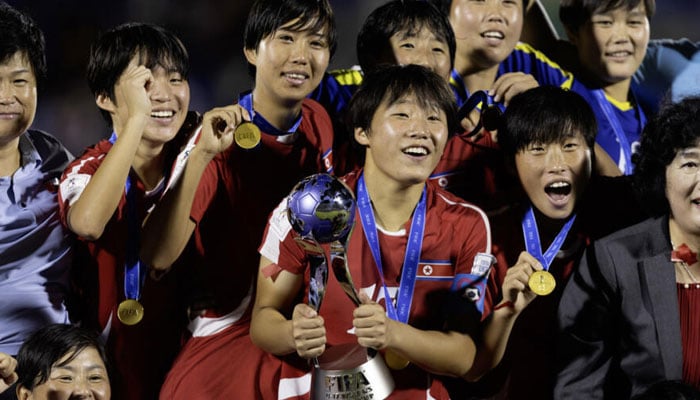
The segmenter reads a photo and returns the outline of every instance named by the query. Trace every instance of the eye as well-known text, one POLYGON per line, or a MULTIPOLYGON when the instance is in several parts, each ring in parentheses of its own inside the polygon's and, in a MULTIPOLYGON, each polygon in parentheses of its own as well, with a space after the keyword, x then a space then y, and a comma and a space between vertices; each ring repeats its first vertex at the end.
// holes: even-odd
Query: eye
POLYGON ((406 113, 402 112, 397 112, 393 113, 393 116, 399 118, 404 119, 408 119, 409 117, 410 116, 406 113))
POLYGON ((700 164, 697 163, 699 162, 693 161, 684 161, 680 166, 681 171, 682 171, 687 174, 693 174, 697 173, 698 169, 700 168, 700 164))
POLYGON ((514 0, 504 0, 503 3, 504 4, 511 6, 516 5, 518 5, 518 2, 514 0))
POLYGON ((289 34, 279 34, 277 37, 277 39, 283 42, 293 42, 294 40, 293 36, 289 34))
POLYGON ((310 44, 312 48, 317 49, 324 49, 327 47, 327 43, 325 41, 321 40, 312 40, 310 44))
POLYGON ((533 154, 541 154, 545 152, 545 148, 543 145, 539 144, 532 144, 528 147, 528 151, 533 154))
POLYGON ((405 43, 401 43, 399 47, 402 48, 408 49, 412 49, 415 48, 414 44, 411 42, 403 42, 405 43))
POLYGON ((628 20, 628 24, 634 26, 638 26, 643 25, 645 21, 643 19, 639 18, 640 19, 636 18, 634 19, 628 20))
POLYGON ((443 54, 446 53, 445 49, 441 47, 436 47, 431 50, 434 52, 443 54))
POLYGON ((19 78, 17 80, 16 78, 13 82, 15 86, 24 86, 28 84, 28 80, 27 79, 19 78))
POLYGON ((169 81, 173 84, 180 84, 184 82, 184 79, 178 74, 171 76, 169 81))
POLYGON ((62 383, 72 383, 73 381, 73 377, 69 375, 61 375, 55 378, 57 380, 62 383))
POLYGON ((611 19, 601 18, 599 19, 593 19, 592 22, 594 25, 603 27, 607 27, 612 26, 613 22, 611 19))
POLYGON ((88 378, 90 382, 95 383, 99 383, 104 381, 105 379, 105 377, 103 375, 99 374, 93 374, 88 377, 88 378))
POLYGON ((565 142, 563 146, 564 150, 568 151, 572 151, 578 149, 579 145, 577 142, 565 142))

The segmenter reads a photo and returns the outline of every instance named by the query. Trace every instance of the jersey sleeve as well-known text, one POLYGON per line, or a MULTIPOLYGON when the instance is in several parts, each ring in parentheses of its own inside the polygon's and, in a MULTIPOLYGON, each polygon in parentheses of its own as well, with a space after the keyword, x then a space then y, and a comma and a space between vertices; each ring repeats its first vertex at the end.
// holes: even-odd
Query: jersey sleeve
POLYGON ((517 44, 513 51, 499 66, 499 75, 512 72, 521 72, 532 75, 540 85, 550 85, 557 86, 570 90, 574 77, 572 73, 567 71, 550 59, 543 53, 535 49, 530 45, 521 42, 517 44))
POLYGON ((305 252, 302 248, 303 242, 296 240, 297 236, 292 227, 287 217, 287 198, 285 198, 273 211, 270 215, 259 251, 262 256, 270 260, 280 268, 294 274, 303 274, 307 264, 307 258, 305 252))
POLYGON ((95 150, 95 148, 90 148, 78 159, 73 160, 64 171, 60 182, 58 196, 60 218, 64 226, 67 226, 67 216, 70 208, 80 197, 90 181, 90 180, 101 164, 106 153, 101 153, 95 150))

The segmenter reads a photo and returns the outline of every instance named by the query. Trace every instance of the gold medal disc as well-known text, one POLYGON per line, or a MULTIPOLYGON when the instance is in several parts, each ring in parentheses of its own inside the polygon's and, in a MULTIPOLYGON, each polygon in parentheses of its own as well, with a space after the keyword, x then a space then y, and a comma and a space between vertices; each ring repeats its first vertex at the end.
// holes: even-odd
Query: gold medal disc
POLYGON ((543 296, 550 294, 556 286, 556 282, 554 276, 547 271, 542 270, 540 271, 535 271, 530 277, 528 281, 528 285, 531 290, 538 295, 543 296))
POLYGON ((410 361, 394 352, 388 349, 385 354, 385 361, 388 366, 394 370, 400 370, 405 368, 409 365, 410 361))
POLYGON ((248 122, 243 122, 235 129, 234 134, 234 139, 238 146, 244 149, 251 149, 257 146, 261 139, 261 133, 259 128, 254 123, 248 122))
POLYGON ((117 314, 118 318, 123 324, 128 325, 134 325, 138 323, 142 320, 144 313, 144 309, 142 305, 136 300, 132 299, 128 299, 121 302, 118 307, 117 314))

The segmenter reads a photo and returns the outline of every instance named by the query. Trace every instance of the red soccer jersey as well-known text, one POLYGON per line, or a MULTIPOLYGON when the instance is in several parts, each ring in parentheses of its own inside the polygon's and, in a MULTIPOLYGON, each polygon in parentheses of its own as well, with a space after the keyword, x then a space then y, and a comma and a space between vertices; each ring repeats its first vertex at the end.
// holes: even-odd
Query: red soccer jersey
POLYGON ((307 99, 303 101, 301 121, 296 134, 283 137, 263 133, 260 144, 252 150, 246 150, 234 145, 211 162, 201 179, 190 215, 197 224, 194 234, 196 266, 194 294, 195 299, 201 296, 211 301, 216 314, 225 314, 238 307, 253 285, 259 261, 257 247, 262 237, 267 218, 281 198, 285 197, 296 183, 306 176, 320 172, 332 172, 333 166, 332 152, 333 132, 330 120, 324 109, 315 101, 307 99))
MULTIPOLYGON (((181 337, 186 321, 182 305, 178 304, 176 272, 165 275, 159 282, 146 277, 139 302, 144 306, 144 316, 142 321, 132 326, 123 325, 116 317, 117 305, 125 299, 124 286, 125 261, 128 233, 126 198, 123 194, 118 206, 100 238, 94 241, 79 240, 76 245, 73 280, 80 294, 79 312, 83 325, 101 332, 107 339, 107 350, 117 373, 113 378, 113 391, 116 398, 155 398, 167 372, 180 347, 181 337)), ((86 150, 84 154, 69 165, 62 178, 59 199, 61 217, 64 225, 72 203, 79 197, 113 145, 109 141, 103 140, 86 150)), ((160 196, 163 185, 146 194, 144 186, 135 173, 131 175, 131 190, 135 191, 137 220, 141 221, 160 196)))
MULTIPOLYGON (((490 243, 489 223, 481 210, 442 190, 431 182, 427 186, 427 206, 424 235, 408 323, 418 328, 428 330, 445 330, 445 315, 461 312, 466 308, 475 308, 465 296, 450 296, 450 293, 465 291, 464 278, 472 272, 478 254, 489 253, 490 243)), ((306 255, 295 241, 293 232, 286 216, 286 203, 284 200, 272 214, 260 252, 280 267, 295 274, 305 274, 305 298, 308 298, 309 275, 306 255)), ((356 287, 375 301, 386 306, 386 300, 377 268, 357 213, 356 224, 349 243, 347 256, 351 275, 356 287)), ((357 343, 356 337, 351 333, 354 305, 334 278, 329 278, 327 290, 320 309, 320 315, 325 319, 327 347, 343 343, 357 343)), ((378 231, 385 280, 390 296, 396 297, 411 222, 409 220, 402 231, 393 233, 378 231)), ((397 388, 390 398, 425 399, 428 388, 435 399, 448 398, 440 380, 412 365, 405 369, 393 372, 397 388)), ((283 371, 282 378, 291 378, 309 370, 295 370, 288 366, 283 371)), ((359 173, 350 173, 344 179, 347 184, 354 189, 359 173)), ((282 382, 280 392, 287 390, 282 382)), ((478 324, 478 316, 472 322, 478 324)))

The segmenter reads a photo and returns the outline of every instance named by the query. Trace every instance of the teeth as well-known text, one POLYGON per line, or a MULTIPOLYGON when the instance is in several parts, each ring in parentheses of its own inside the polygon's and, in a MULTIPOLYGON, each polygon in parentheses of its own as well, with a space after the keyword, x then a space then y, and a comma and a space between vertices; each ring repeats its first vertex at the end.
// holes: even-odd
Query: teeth
POLYGON ((173 116, 175 112, 171 111, 154 111, 152 112, 151 113, 151 117, 158 118, 169 118, 173 116))
POLYGON ((287 75, 288 77, 293 79, 297 79, 301 80, 306 78, 305 75, 301 74, 292 73, 288 73, 287 75))
POLYGON ((549 185, 548 186, 548 187, 553 188, 559 188, 568 187, 569 185, 568 183, 564 182, 555 182, 549 185))
POLYGON ((426 149, 422 147, 410 147, 406 149, 405 148, 404 153, 407 153, 421 155, 426 155, 428 154, 427 149, 426 149))
POLYGON ((483 36, 489 38, 503 39, 504 37, 504 35, 502 33, 494 31, 488 31, 490 32, 485 32, 484 31, 483 36))

